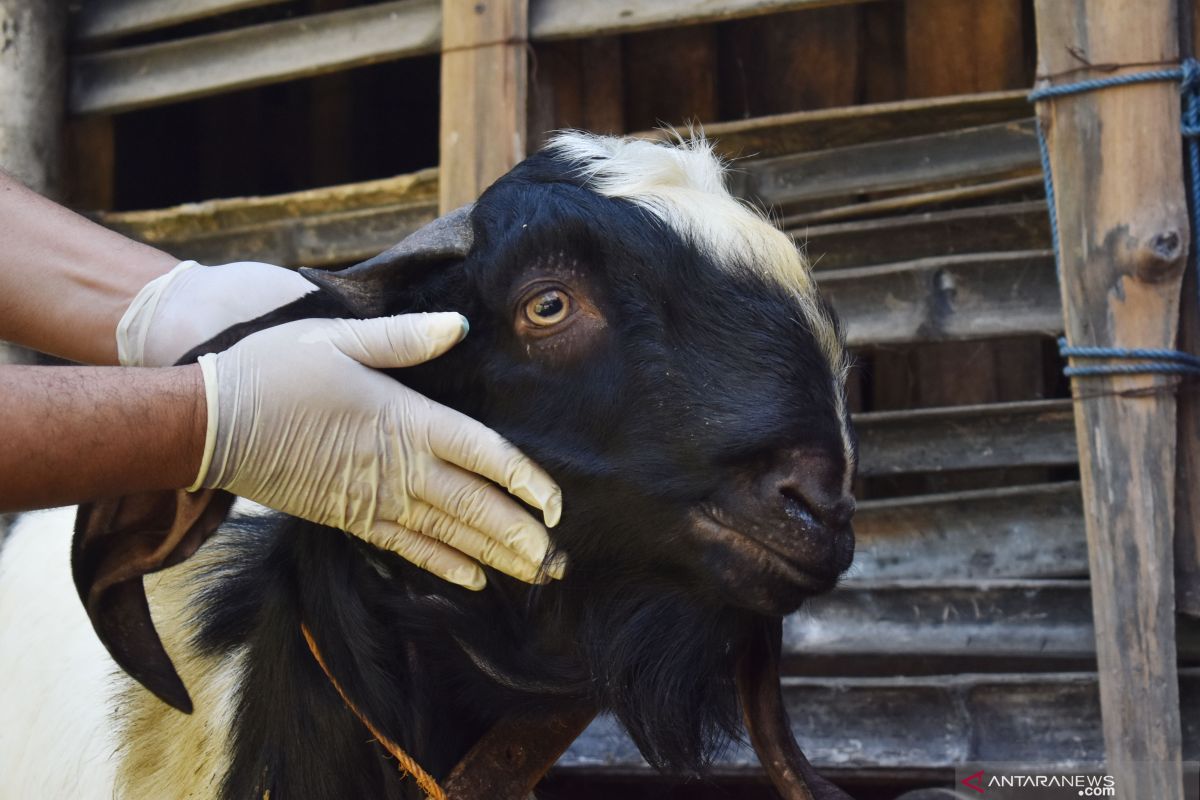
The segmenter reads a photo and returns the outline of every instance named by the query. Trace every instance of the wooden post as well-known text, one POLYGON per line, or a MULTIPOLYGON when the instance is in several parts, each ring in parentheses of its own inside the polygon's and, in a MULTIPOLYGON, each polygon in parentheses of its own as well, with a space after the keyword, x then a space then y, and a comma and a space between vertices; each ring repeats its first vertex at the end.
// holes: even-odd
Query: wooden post
MULTIPOLYGON (((1176 417, 1175 378, 1148 375, 1077 379, 1073 383, 1095 623, 1101 704, 1108 766, 1121 797, 1182 800, 1181 731, 1176 659, 1173 554, 1176 417)), ((1056 192, 1061 252, 1061 284, 1066 330, 1072 345, 1171 348, 1176 344, 1181 282, 1188 251, 1189 231, 1182 170, 1178 84, 1151 83, 1092 92, 1042 103, 1038 110, 1047 138, 1056 192)), ((1035 0, 1040 76, 1044 86, 1178 62, 1177 0, 1035 0), (1087 65, 1105 65, 1101 73, 1087 65)))
MULTIPOLYGON (((65 54, 66 0, 0 0, 0 168, 38 192, 55 197, 60 196, 63 158, 63 120, 65 105, 65 54)), ((31 352, 0 342, 0 363, 28 363, 34 359, 31 352)))
POLYGON ((528 0, 443 0, 443 48, 441 66, 441 101, 439 211, 444 214, 474 200, 489 185, 524 158, 526 149, 527 45, 528 0))
MULTIPOLYGON (((1200 395, 1194 390, 1180 394, 1178 417, 1178 446, 1175 568, 1177 611, 1200 617, 1200 395)), ((1200 308, 1195 299, 1200 288, 1194 269, 1186 275, 1183 292, 1184 302, 1181 316, 1180 349, 1193 353, 1200 352, 1200 308)), ((1200 32, 1196 24, 1200 17, 1200 0, 1192 0, 1181 13, 1190 12, 1190 42, 1185 36, 1182 46, 1186 51, 1183 55, 1195 56, 1200 50, 1200 32)))

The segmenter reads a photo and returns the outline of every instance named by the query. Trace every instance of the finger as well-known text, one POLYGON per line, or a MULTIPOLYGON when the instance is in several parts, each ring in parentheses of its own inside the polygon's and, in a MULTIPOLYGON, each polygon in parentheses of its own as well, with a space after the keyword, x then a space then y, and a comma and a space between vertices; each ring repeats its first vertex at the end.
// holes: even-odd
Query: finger
MULTIPOLYGON (((405 521, 407 526, 446 544, 475 559, 517 579, 530 583, 538 582, 542 574, 541 565, 515 552, 500 541, 472 528, 441 510, 420 501, 414 501, 405 521)), ((562 578, 565 564, 551 564, 546 573, 552 577, 562 578)))
POLYGON ((562 504, 561 489, 546 472, 498 433, 475 420, 448 407, 432 404, 428 436, 431 449, 435 455, 470 472, 478 474, 502 486, 527 503, 542 510, 546 527, 555 527, 561 518, 562 504))
POLYGON ((414 472, 412 492, 413 496, 439 509, 452 517, 494 539, 531 561, 541 563, 548 552, 550 541, 546 529, 492 482, 449 463, 431 458, 426 468, 414 472))
POLYGON ((483 589, 486 584, 486 577, 481 567, 474 561, 456 549, 423 534, 393 523, 377 521, 361 538, 376 546, 393 552, 417 566, 452 583, 476 591, 483 589))
POLYGON ((381 369, 413 366, 441 355, 462 340, 468 329, 466 318, 455 312, 410 314, 363 320, 340 320, 321 329, 328 332, 329 341, 350 357, 367 366, 381 369))

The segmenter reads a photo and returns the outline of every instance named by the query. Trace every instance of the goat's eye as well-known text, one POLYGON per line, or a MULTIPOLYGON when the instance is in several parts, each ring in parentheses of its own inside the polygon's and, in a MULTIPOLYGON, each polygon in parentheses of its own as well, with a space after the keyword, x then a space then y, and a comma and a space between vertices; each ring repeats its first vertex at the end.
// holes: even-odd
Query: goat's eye
POLYGON ((525 306, 525 316, 531 324, 541 327, 551 326, 563 321, 571 312, 571 302, 569 296, 563 291, 556 289, 550 289, 540 293, 528 301, 525 306))

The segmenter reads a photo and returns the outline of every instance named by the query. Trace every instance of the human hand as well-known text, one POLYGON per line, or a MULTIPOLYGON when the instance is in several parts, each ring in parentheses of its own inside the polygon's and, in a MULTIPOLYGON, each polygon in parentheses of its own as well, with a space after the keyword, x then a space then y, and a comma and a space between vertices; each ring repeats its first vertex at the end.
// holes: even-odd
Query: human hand
MULTIPOLYGON (((561 492, 550 477, 497 433, 476 421, 415 392, 376 370, 410 366, 436 358, 459 342, 467 331, 465 318, 453 312, 360 320, 303 320, 256 332, 226 351, 200 357, 209 414, 204 457, 193 490, 203 486, 223 489, 292 515, 345 530, 461 586, 478 590, 487 582, 477 560, 527 582, 543 580, 541 568, 550 544, 548 532, 496 484, 543 511, 546 524, 553 527, 561 515, 561 492)), ((552 558, 544 574, 561 578, 565 563, 552 558)))
POLYGON ((260 262, 240 262, 210 267, 187 260, 144 286, 128 307, 117 328, 117 346, 120 363, 125 366, 171 366, 190 350, 236 324, 251 320, 314 291, 316 287, 292 270, 260 262))

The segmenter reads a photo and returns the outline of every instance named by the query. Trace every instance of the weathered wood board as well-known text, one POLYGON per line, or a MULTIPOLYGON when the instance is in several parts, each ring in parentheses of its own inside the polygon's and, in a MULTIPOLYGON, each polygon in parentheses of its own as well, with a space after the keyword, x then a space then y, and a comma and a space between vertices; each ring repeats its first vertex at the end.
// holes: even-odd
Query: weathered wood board
MULTIPOLYGON (((785 699, 793 729, 806 756, 828 776, 944 777, 958 765, 987 761, 1098 767, 1104 760, 1097 678, 1093 672, 995 675, 974 674, 886 678, 784 678, 785 699)), ((650 770, 614 719, 608 716, 597 719, 559 762, 555 769, 590 775, 648 775, 650 770)), ((736 745, 718 761, 715 772, 728 775, 758 773, 758 761, 747 745, 736 745)), ((1186 709, 1200 709, 1200 669, 1180 670, 1180 698, 1186 709)), ((1183 728, 1183 758, 1200 760, 1200 714, 1185 714, 1183 728)))
MULTIPOLYGON (((1011 91, 915 100, 903 100, 788 113, 704 125, 704 132, 722 156, 732 159, 766 158, 926 135, 1029 118, 1029 108, 1025 92, 1011 91)), ((635 135, 651 138, 666 138, 664 131, 650 130, 635 135)))
POLYGON ((814 269, 827 270, 866 266, 961 254, 1049 250, 1050 239, 1046 205, 1042 200, 1015 203, 1003 203, 850 222, 808 226, 787 231, 803 247, 814 269))
POLYGON ((878 199, 858 200, 831 205, 809 204, 815 207, 782 216, 777 223, 779 227, 791 231, 811 225, 817 225, 851 219, 862 219, 935 207, 942 208, 989 200, 995 203, 1015 202, 1033 199, 1041 195, 1042 179, 1035 174, 1021 177, 985 180, 947 187, 890 193, 878 199))
POLYGON ((222 199, 151 211, 98 214, 98 221, 132 237, 164 249, 180 257, 211 263, 256 259, 284 265, 331 266, 373 256, 436 217, 438 182, 437 170, 428 170, 387 179, 265 197, 222 199))
MULTIPOLYGON (((807 604, 804 609, 784 620, 784 649, 792 657, 867 655, 945 657, 969 656, 1038 659, 1087 659, 1095 657, 1095 633, 1092 621, 1090 586, 1086 580, 985 580, 955 581, 932 576, 927 580, 844 586, 807 604)), ((1200 657, 1200 621, 1190 620, 1180 627, 1179 648, 1183 657, 1200 657)))
MULTIPOLYGON (((437 53, 443 33, 439 0, 391 0, 381 3, 149 45, 117 49, 77 57, 74 62, 69 107, 73 113, 112 113, 325 73, 388 60, 437 53)), ((651 28, 690 25, 781 11, 850 3, 861 0, 666 0, 609 3, 602 0, 533 0, 528 18, 531 39, 548 41, 624 33, 651 28)), ((209 5, 231 5, 235 0, 204 0, 209 5)), ((203 6, 193 12, 203 16, 203 6)))
POLYGON ((194 20, 249 8, 282 3, 291 0, 90 0, 81 4, 72 27, 72 34, 76 41, 91 43, 170 26, 194 20))
POLYGON ((1078 463, 1074 435, 1074 415, 1070 400, 1039 401, 855 414, 854 423, 860 442, 859 475, 865 476, 1022 466, 1052 466, 1078 463))
POLYGON ((747 161, 729 176, 732 192, 772 207, 857 194, 906 189, 987 178, 1015 177, 1034 174, 1040 169, 1032 119, 913 137, 747 161))
POLYGON ((317 75, 392 59, 437 53, 442 35, 440 0, 394 0, 384 3, 314 15, 177 40, 78 56, 72 61, 69 106, 72 114, 113 113, 286 80, 317 75))
POLYGON ((1062 330, 1053 259, 1048 251, 1021 251, 950 256, 894 264, 817 272, 818 284, 841 318, 849 345, 854 346, 1036 334, 1052 335, 1062 330))
MULTIPOLYGON (((1059 483, 1008 487, 860 502, 854 520, 857 544, 854 565, 844 584, 855 585, 883 581, 922 579, 956 581, 969 579, 1058 578, 1087 577, 1086 541, 1078 482, 1059 483)), ((1068 422, 1058 421, 1059 428, 1070 426, 1068 422)))

